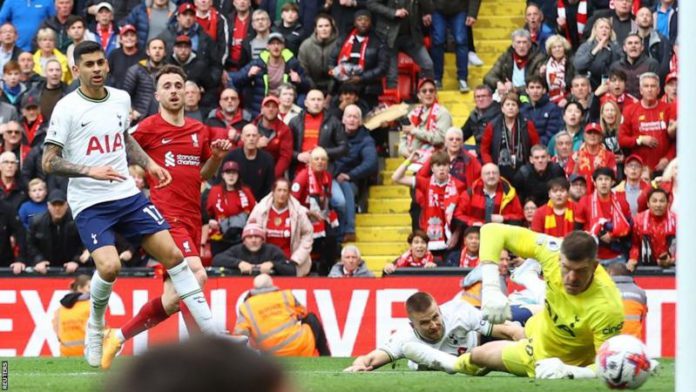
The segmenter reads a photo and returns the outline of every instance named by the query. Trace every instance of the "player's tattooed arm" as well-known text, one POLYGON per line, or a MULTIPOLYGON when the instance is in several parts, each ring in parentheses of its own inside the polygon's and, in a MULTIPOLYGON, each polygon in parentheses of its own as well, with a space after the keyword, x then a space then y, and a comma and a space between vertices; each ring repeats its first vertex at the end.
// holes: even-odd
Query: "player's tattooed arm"
POLYGON ((126 149, 127 158, 130 163, 136 164, 147 170, 150 163, 150 159, 148 155, 131 135, 127 130, 124 134, 126 149))
POLYGON ((45 174, 50 174, 61 175, 67 177, 88 177, 89 173, 90 167, 85 165, 76 164, 69 162, 62 157, 62 147, 51 143, 45 143, 42 161, 42 168, 45 174))

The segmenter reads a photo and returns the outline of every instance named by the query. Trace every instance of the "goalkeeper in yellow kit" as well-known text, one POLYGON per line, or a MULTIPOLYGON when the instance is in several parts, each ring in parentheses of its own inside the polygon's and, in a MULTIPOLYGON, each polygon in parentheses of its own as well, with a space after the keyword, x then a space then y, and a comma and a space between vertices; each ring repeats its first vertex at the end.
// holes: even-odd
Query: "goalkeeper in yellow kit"
POLYGON ((575 231, 561 239, 533 232, 524 228, 499 224, 487 224, 481 228, 480 260, 483 264, 482 310, 484 319, 494 324, 510 319, 510 309, 507 298, 502 294, 499 285, 498 259, 502 249, 506 249, 523 258, 534 258, 541 264, 546 284, 545 309, 528 320, 525 327, 526 339, 518 341, 495 341, 487 343, 458 358, 455 370, 472 375, 483 374, 485 369, 508 372, 514 375, 541 378, 588 378, 595 377, 593 366, 596 352, 604 341, 621 331, 624 318, 621 294, 608 274, 596 261, 597 244, 593 236, 581 231, 575 231))

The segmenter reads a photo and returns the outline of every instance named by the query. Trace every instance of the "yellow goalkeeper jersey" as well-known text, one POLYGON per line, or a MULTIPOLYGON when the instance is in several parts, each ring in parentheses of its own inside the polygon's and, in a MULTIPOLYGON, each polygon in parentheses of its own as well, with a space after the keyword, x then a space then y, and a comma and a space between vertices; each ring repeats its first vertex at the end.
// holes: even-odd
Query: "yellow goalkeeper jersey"
POLYGON ((595 271, 594 277, 588 289, 577 295, 570 295, 565 291, 562 280, 560 261, 560 250, 562 239, 540 234, 524 228, 499 224, 486 224, 481 231, 480 260, 498 261, 502 248, 524 258, 534 258, 541 264, 546 284, 545 310, 535 314, 527 323, 524 330, 531 343, 535 360, 557 357, 567 364, 578 366, 587 366, 594 363, 596 352, 604 341, 621 332, 624 318, 622 299, 619 290, 603 267, 599 265, 595 271))

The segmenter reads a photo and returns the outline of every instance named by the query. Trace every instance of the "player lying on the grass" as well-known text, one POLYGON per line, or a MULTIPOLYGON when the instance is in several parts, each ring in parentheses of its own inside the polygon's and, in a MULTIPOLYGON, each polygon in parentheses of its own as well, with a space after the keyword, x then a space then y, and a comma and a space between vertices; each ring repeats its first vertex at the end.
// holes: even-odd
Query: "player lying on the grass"
MULTIPOLYGON (((159 112, 145 119, 130 130, 133 137, 156 163, 170 168, 172 183, 166 188, 155 188, 151 190, 151 200, 171 226, 170 231, 176 245, 183 254, 200 287, 204 286, 207 276, 199 254, 201 234, 200 192, 201 181, 211 178, 217 171, 223 158, 232 145, 227 139, 214 139, 209 127, 198 121, 184 116, 184 97, 185 73, 181 68, 173 65, 166 65, 155 76, 156 87, 155 98, 159 104, 159 112)), ((180 310, 180 300, 174 289, 170 276, 165 276, 163 295, 153 299, 142 307, 138 314, 120 329, 111 330, 106 334, 101 362, 102 368, 110 368, 112 361, 121 349, 124 342, 145 330, 152 328, 180 310)), ((196 326, 191 321, 187 306, 182 304, 181 309, 190 332, 196 326)))
POLYGON ((117 232, 131 239, 142 239, 142 247, 166 268, 178 297, 185 302, 202 331, 208 333, 218 333, 210 309, 199 284, 169 232, 169 226, 157 209, 138 189, 128 171, 128 162, 136 163, 145 169, 150 176, 158 180, 157 188, 171 183, 171 175, 147 155, 127 131, 129 124, 130 98, 126 92, 105 86, 109 66, 102 48, 96 42, 86 41, 75 46, 73 71, 79 75, 80 87, 57 102, 48 130, 42 160, 42 167, 45 173, 70 177, 68 188, 68 200, 82 241, 94 260, 97 268, 91 282, 91 309, 86 331, 85 355, 90 366, 98 367, 102 359, 104 316, 114 282, 121 268, 119 256, 114 245, 117 232))
POLYGON ((482 319, 481 312, 466 302, 458 299, 439 306, 429 293, 419 292, 410 296, 405 303, 410 327, 401 329, 394 333, 387 343, 367 354, 357 357, 351 366, 343 370, 350 372, 369 371, 402 358, 406 358, 424 367, 451 372, 455 371, 456 356, 477 346, 482 335, 494 338, 514 340, 524 338, 523 328, 519 324, 509 323, 493 325, 482 319))
POLYGON ((481 374, 483 369, 507 372, 515 375, 540 378, 589 378, 597 376, 593 368, 596 352, 604 341, 622 331, 624 315, 621 295, 609 275, 597 262, 597 240, 587 233, 580 231, 571 232, 563 240, 518 227, 499 224, 488 224, 482 227, 480 256, 484 265, 482 271, 482 316, 493 324, 504 322, 511 314, 508 298, 501 293, 498 275, 498 260, 501 250, 505 248, 522 257, 535 259, 540 262, 547 285, 545 301, 546 310, 531 317, 525 327, 526 338, 516 342, 498 341, 486 343, 459 357, 455 367, 458 372, 474 375, 481 374))

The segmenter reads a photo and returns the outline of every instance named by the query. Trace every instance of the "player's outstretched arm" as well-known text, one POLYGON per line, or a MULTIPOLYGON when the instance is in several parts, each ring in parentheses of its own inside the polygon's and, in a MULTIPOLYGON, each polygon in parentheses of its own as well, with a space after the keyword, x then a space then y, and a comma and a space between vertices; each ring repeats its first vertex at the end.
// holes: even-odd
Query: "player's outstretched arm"
POLYGON ((344 372, 358 372, 371 371, 376 369, 392 361, 391 357, 384 351, 379 349, 377 349, 365 355, 360 356, 355 359, 352 365, 344 369, 344 372))
POLYGON ((44 149, 42 160, 42 168, 44 173, 60 175, 67 177, 89 177, 100 180, 123 181, 126 177, 122 175, 110 166, 105 166, 95 167, 72 163, 66 160, 62 156, 62 147, 52 143, 46 143, 44 149))
POLYGON ((163 187, 171 183, 172 179, 171 175, 168 171, 157 164, 152 160, 127 130, 124 134, 127 158, 129 163, 134 163, 142 167, 152 176, 158 179, 158 183, 155 187, 159 188, 163 187))

